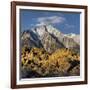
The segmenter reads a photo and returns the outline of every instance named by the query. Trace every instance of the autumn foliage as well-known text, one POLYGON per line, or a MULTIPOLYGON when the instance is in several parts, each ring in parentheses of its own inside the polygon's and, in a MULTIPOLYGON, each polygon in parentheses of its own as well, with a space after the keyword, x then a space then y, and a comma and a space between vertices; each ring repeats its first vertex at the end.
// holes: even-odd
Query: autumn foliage
POLYGON ((21 77, 53 77, 68 76, 79 75, 80 73, 80 55, 73 50, 72 50, 65 48, 59 49, 57 50, 53 53, 52 54, 47 52, 42 48, 37 48, 35 47, 31 49, 27 47, 23 47, 22 49, 21 56, 21 63, 22 67, 21 69, 21 73, 23 73, 23 76, 21 77))

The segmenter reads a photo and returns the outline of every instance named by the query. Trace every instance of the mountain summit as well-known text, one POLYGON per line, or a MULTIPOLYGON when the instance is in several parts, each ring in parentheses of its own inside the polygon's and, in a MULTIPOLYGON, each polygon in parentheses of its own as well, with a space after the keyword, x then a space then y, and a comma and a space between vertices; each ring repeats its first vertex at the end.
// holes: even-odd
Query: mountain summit
POLYGON ((64 34, 57 29, 51 25, 43 25, 41 26, 37 26, 29 30, 25 30, 21 35, 21 45, 23 46, 27 46, 31 48, 33 47, 44 48, 47 52, 51 53, 58 49, 58 48, 62 48, 75 49, 79 49, 80 45, 78 44, 80 44, 79 35, 74 35, 74 37, 71 33, 71 35, 67 34, 69 35, 64 34))

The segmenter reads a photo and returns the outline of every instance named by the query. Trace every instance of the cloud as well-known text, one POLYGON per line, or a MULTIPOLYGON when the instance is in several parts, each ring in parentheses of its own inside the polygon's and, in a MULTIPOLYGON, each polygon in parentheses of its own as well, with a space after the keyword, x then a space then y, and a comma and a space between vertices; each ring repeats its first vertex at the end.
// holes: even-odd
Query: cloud
POLYGON ((29 25, 32 26, 34 26, 34 24, 29 25))
POLYGON ((38 26, 47 25, 45 23, 41 22, 39 23, 37 23, 36 26, 38 26))
POLYGON ((53 24, 62 23, 66 20, 65 19, 64 17, 56 16, 52 16, 48 17, 39 17, 37 20, 38 24, 36 25, 42 25, 53 24))
POLYGON ((65 27, 68 28, 74 28, 75 26, 74 25, 66 24, 65 23, 65 27))

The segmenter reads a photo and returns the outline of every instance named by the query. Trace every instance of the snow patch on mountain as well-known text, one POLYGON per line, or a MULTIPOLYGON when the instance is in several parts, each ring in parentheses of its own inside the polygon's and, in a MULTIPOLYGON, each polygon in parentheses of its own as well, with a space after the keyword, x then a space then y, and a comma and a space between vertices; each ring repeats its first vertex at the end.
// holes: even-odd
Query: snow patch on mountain
POLYGON ((30 47, 34 46, 33 45, 37 47, 43 47, 46 51, 51 52, 52 52, 59 48, 65 48, 63 47, 70 48, 79 48, 80 37, 75 34, 71 33, 69 34, 63 34, 62 32, 51 25, 40 25, 42 26, 37 26, 33 28, 28 31, 25 31, 22 36, 21 38, 23 43, 28 44, 28 46, 30 42, 30 47))

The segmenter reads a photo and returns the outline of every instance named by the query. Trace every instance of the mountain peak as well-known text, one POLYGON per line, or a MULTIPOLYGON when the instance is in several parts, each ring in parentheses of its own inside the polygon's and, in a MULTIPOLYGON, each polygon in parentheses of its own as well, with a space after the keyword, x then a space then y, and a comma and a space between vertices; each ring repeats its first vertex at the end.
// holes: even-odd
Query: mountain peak
POLYGON ((29 45, 31 47, 35 46, 36 47, 43 47, 46 51, 51 53, 52 52, 59 48, 64 48, 62 47, 70 48, 74 48, 79 47, 79 43, 80 45, 79 41, 80 41, 79 37, 80 36, 76 37, 77 35, 72 33, 68 34, 64 34, 57 29, 51 25, 40 25, 42 26, 37 26, 29 30, 23 32, 21 39, 24 40, 22 42, 29 45))
POLYGON ((75 37, 77 35, 74 33, 70 33, 68 34, 64 34, 66 37, 71 38, 75 37))

